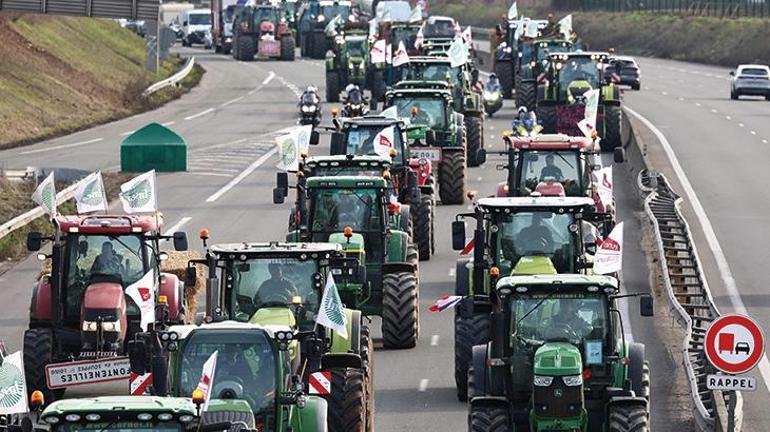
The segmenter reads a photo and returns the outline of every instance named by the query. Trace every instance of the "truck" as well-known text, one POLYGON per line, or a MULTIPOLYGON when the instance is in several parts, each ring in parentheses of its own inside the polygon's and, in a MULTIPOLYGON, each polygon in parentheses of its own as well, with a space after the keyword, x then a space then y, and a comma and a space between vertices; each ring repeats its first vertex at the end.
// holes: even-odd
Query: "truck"
POLYGON ((232 44, 233 30, 232 26, 237 3, 244 1, 242 0, 211 0, 211 9, 212 23, 211 30, 212 46, 215 52, 229 55, 232 49, 232 44))

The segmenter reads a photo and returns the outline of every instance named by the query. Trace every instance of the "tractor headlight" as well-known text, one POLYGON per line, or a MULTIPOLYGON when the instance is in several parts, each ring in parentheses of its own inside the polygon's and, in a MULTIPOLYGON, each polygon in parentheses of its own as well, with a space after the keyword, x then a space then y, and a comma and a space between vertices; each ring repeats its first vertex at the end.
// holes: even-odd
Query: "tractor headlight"
POLYGON ((121 325, 120 321, 116 321, 112 322, 104 322, 102 323, 102 327, 103 331, 110 332, 120 332, 121 330, 121 325))
POLYGON ((317 18, 318 23, 319 22, 321 22, 325 21, 325 16, 321 15, 320 14, 317 18))
POLYGON ((96 331, 97 329, 97 323, 93 321, 84 321, 83 320, 81 329, 85 332, 88 331, 96 331))
POLYGON ((539 376, 535 375, 533 378, 533 382, 534 386, 543 387, 547 387, 551 385, 553 381, 553 377, 551 376, 539 376))
POLYGON ((582 375, 577 375, 573 376, 566 376, 562 377, 564 384, 569 387, 575 387, 579 386, 583 384, 583 380, 582 375))
POLYGON ((535 61, 531 61, 530 64, 530 65, 533 69, 535 67, 537 63, 535 61))

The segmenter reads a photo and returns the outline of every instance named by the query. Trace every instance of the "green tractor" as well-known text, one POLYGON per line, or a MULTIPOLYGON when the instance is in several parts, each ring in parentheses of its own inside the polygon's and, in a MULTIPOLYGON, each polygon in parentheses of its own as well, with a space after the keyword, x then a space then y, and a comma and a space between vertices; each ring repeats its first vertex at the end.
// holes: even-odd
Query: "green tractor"
POLYGON ((615 82, 615 76, 604 76, 609 54, 602 52, 570 52, 572 53, 550 54, 550 65, 546 68, 544 83, 538 87, 537 116, 542 122, 544 133, 562 133, 572 136, 583 135, 576 124, 584 118, 586 100, 585 93, 589 90, 599 90, 599 97, 596 127, 600 139, 601 150, 610 151, 622 146, 622 124, 621 91, 615 82))
MULTIPOLYGON (((327 53, 325 65, 326 76, 326 102, 340 102, 340 92, 350 84, 358 85, 362 90, 366 88, 371 90, 374 97, 375 93, 373 85, 376 80, 377 72, 371 67, 370 54, 371 49, 368 36, 366 31, 348 30, 334 38, 333 49, 327 53)), ((378 82, 383 82, 380 74, 378 82)))
POLYGON ((297 23, 299 4, 299 0, 280 0, 279 6, 282 14, 283 19, 287 24, 291 30, 294 36, 295 40, 295 47, 298 42, 298 23, 297 23))
MULTIPOLYGON (((347 255, 366 263, 366 284, 338 283, 341 300, 346 306, 361 311, 365 316, 377 315, 382 317, 383 344, 387 348, 401 349, 415 347, 418 336, 419 323, 418 282, 418 252, 411 239, 411 227, 408 207, 391 201, 392 186, 387 179, 373 175, 341 176, 328 177, 317 176, 306 178, 303 172, 297 184, 297 202, 287 241, 327 242, 340 244, 347 255)), ((288 181, 279 174, 278 185, 274 190, 274 202, 281 203, 288 194, 288 181)))
POLYGON ((274 58, 286 61, 293 61, 295 57, 295 38, 279 7, 265 4, 249 4, 237 8, 233 23, 233 47, 232 51, 234 59, 242 61, 252 61, 256 55, 261 58, 274 58))
MULTIPOLYGON (((491 341, 473 347, 473 357, 468 379, 470 408, 468 430, 475 432, 508 432, 513 430, 546 431, 563 431, 648 432, 650 425, 650 371, 645 356, 645 345, 628 340, 626 332, 630 323, 623 321, 618 300, 636 294, 620 294, 618 279, 608 276, 566 275, 513 276, 502 278, 491 294, 494 298, 491 316, 491 341)), ((640 298, 640 312, 642 316, 653 316, 652 297, 644 293, 640 298)))
MULTIPOLYGON (((415 158, 428 160, 437 168, 438 174, 439 196, 443 204, 462 204, 465 198, 467 141, 464 117, 453 109, 454 101, 449 83, 443 81, 401 81, 390 89, 386 95, 386 106, 396 106, 399 117, 410 119, 412 125, 407 134, 411 156, 415 158)), ((485 149, 478 149, 477 157, 482 163, 486 158, 485 149)))
POLYGON ((488 342, 490 335, 490 313, 492 306, 490 288, 494 286, 498 276, 570 273, 590 273, 600 226, 606 222, 606 215, 594 213, 594 201, 586 197, 512 197, 508 198, 483 198, 478 201, 473 213, 459 214, 452 226, 452 247, 465 255, 457 260, 455 294, 464 298, 456 309, 455 326, 455 377, 458 399, 467 400, 467 373, 473 346, 488 342), (474 218, 476 223, 472 242, 466 245, 465 218, 474 218), (473 251, 472 258, 466 257, 473 251))
POLYGON ((538 39, 522 42, 520 45, 522 55, 519 59, 519 63, 515 77, 516 99, 516 107, 526 107, 530 112, 536 108, 538 79, 544 78, 543 72, 547 69, 550 58, 550 54, 559 53, 563 53, 572 51, 572 42, 565 39, 538 39))
POLYGON ((479 73, 471 61, 462 66, 452 67, 449 58, 443 54, 439 56, 419 57, 411 57, 405 73, 407 80, 416 81, 447 81, 452 93, 454 110, 463 115, 464 122, 467 138, 467 165, 472 168, 485 163, 484 140, 484 110, 480 92, 476 88, 479 73))
MULTIPOLYGON (((230 431, 261 431, 254 427, 254 417, 246 401, 230 401, 226 412, 238 412, 243 415, 239 420, 235 420, 235 416, 222 416, 221 420, 217 419, 222 413, 223 404, 211 400, 207 411, 201 416, 202 400, 192 400, 188 397, 128 396, 103 396, 90 398, 66 399, 54 402, 45 409, 40 416, 41 422, 49 426, 50 432, 101 431, 107 432, 128 431, 198 432, 230 431)), ((304 430, 322 430, 308 428, 304 430)))
POLYGON ((301 55, 303 57, 314 59, 324 59, 328 50, 332 48, 332 41, 327 36, 325 32, 328 23, 339 15, 343 23, 355 19, 352 10, 352 2, 349 0, 311 0, 302 4, 298 13, 299 42, 301 55))
MULTIPOLYGON (((374 352, 368 326, 363 323, 361 311, 345 309, 346 337, 315 322, 320 309, 325 287, 332 276, 341 285, 364 285, 366 269, 353 257, 346 257, 340 245, 335 243, 244 243, 211 245, 207 250, 207 259, 192 262, 209 266, 208 300, 217 305, 223 318, 238 322, 246 322, 266 327, 278 325, 291 328, 296 334, 296 344, 290 347, 291 363, 307 387, 311 374, 322 371, 330 373, 332 390, 326 397, 329 406, 328 419, 329 431, 372 431, 374 422, 373 357, 374 352)), ((195 281, 193 268, 188 283, 195 281)))

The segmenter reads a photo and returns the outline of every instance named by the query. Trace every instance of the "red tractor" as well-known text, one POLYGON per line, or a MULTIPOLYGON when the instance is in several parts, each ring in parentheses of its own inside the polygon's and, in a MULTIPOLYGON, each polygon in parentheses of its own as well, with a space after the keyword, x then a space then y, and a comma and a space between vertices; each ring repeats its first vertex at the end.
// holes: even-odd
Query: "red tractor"
POLYGON ((93 216, 61 216, 54 219, 54 235, 46 238, 37 232, 29 233, 27 240, 28 251, 40 251, 43 239, 52 241, 51 254, 38 254, 41 260, 50 259, 51 268, 43 271, 32 292, 29 327, 24 334, 23 352, 28 391, 41 390, 51 400, 62 396, 66 387, 127 378, 128 374, 126 348, 135 333, 142 331, 142 306, 145 311, 145 322, 159 320, 169 323, 185 323, 185 300, 183 283, 174 275, 160 272, 160 262, 168 258, 168 254, 160 251, 159 241, 173 239, 175 250, 187 250, 187 239, 184 232, 177 232, 171 236, 161 235, 162 216, 93 216), (133 298, 143 300, 149 304, 138 304, 133 298))
POLYGON ((249 4, 238 9, 233 26, 233 55, 236 60, 247 61, 253 60, 255 53, 260 59, 273 58, 288 61, 293 61, 295 57, 295 40, 291 29, 282 17, 281 10, 276 6, 265 4, 249 4))

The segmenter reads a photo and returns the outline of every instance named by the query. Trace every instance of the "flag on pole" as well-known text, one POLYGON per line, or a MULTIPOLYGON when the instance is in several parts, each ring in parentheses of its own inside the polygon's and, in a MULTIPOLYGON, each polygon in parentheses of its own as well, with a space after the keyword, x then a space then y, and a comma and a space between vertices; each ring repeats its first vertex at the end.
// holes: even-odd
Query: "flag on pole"
POLYGON ((324 32, 327 37, 332 37, 336 35, 337 35, 337 25, 342 22, 342 18, 339 14, 332 18, 326 26, 324 32))
POLYGON ((378 21, 376 17, 368 21, 369 25, 369 35, 370 37, 376 35, 378 32, 378 21))
POLYGON ((9 355, 4 357, 0 369, 0 415, 20 414, 28 412, 27 397, 27 392, 22 354, 21 350, 9 355))
POLYGON ((467 47, 461 38, 458 38, 451 44, 447 52, 447 54, 450 60, 450 67, 458 67, 463 65, 468 62, 468 51, 467 47))
POLYGON ((383 129, 374 137, 373 142, 374 149, 376 154, 383 157, 390 158, 390 151, 393 147, 395 129, 392 125, 383 129))
POLYGON ((123 205, 124 211, 129 214, 147 212, 157 212, 157 204, 156 179, 155 170, 151 170, 121 185, 121 190, 119 197, 123 205))
POLYGON ((202 391, 205 396, 204 402, 202 408, 204 412, 207 410, 213 386, 214 377, 216 370, 218 351, 214 351, 204 364, 202 370, 201 376, 198 384, 197 389, 202 391))
POLYGON ((395 53, 393 58, 392 63, 394 67, 398 67, 409 63, 410 60, 403 41, 400 41, 398 47, 397 51, 395 53))
POLYGON ((440 312, 452 307, 456 306, 463 298, 463 296, 449 295, 445 295, 437 300, 434 304, 429 307, 429 311, 434 312, 440 312))
POLYGON ((416 49, 420 49, 422 47, 424 40, 423 26, 422 25, 419 29, 415 39, 414 45, 416 49))
POLYGON ((418 22, 422 20, 422 9, 420 5, 416 5, 411 11, 408 20, 409 23, 413 23, 418 22))
POLYGON ((623 222, 619 222, 613 229, 607 238, 603 241, 594 257, 593 274, 607 274, 619 272, 622 268, 623 226, 623 222))
POLYGON ((512 20, 518 17, 517 2, 513 2, 508 11, 507 16, 508 20, 512 20))
POLYGON ((578 127, 586 137, 591 138, 593 133, 596 129, 596 122, 598 110, 599 89, 590 89, 583 94, 586 101, 584 115, 584 119, 578 122, 578 127))
POLYGON ((399 118, 398 113, 398 109, 395 105, 384 110, 380 113, 380 116, 393 119, 397 119, 399 118))
POLYGON ((56 195, 54 173, 52 172, 38 185, 31 198, 33 201, 42 207, 44 211, 50 215, 51 219, 55 218, 57 214, 56 203, 56 195))
POLYGON ((77 205, 77 210, 79 214, 97 211, 107 211, 107 202, 105 190, 101 173, 98 171, 89 175, 81 181, 74 193, 77 205))
POLYGON ((320 306, 319 312, 316 318, 317 323, 336 332, 342 337, 348 339, 347 328, 347 318, 332 275, 329 274, 324 291, 320 306))
POLYGON ((299 168, 299 162, 303 151, 307 152, 309 149, 310 136, 312 132, 312 125, 296 126, 288 133, 284 135, 276 137, 276 143, 278 147, 279 159, 277 168, 288 171, 297 171, 299 168))
POLYGON ((374 64, 378 64, 385 63, 386 61, 387 42, 383 39, 379 39, 372 45, 371 54, 371 62, 374 64))
POLYGON ((612 165, 604 167, 593 173, 594 181, 597 186, 597 195, 599 202, 597 207, 600 212, 607 212, 613 201, 613 176, 612 165))
POLYGON ((392 58, 393 54, 392 49, 392 44, 388 43, 387 45, 386 43, 385 56, 386 61, 387 65, 392 63, 392 58))
POLYGON ((526 36, 532 38, 534 38, 538 36, 539 30, 536 22, 532 21, 531 21, 526 24, 525 35, 526 36))
POLYGON ((463 31, 462 36, 462 38, 466 44, 470 47, 471 47, 473 42, 472 37, 472 31, 471 26, 469 26, 463 31))
POLYGON ((560 28, 560 32, 567 38, 572 34, 572 13, 562 18, 558 23, 560 28))
POLYGON ((154 269, 151 269, 140 279, 126 288, 125 293, 133 300, 140 310, 140 325, 143 331, 147 331, 148 325, 155 321, 155 286, 157 282, 154 269))

